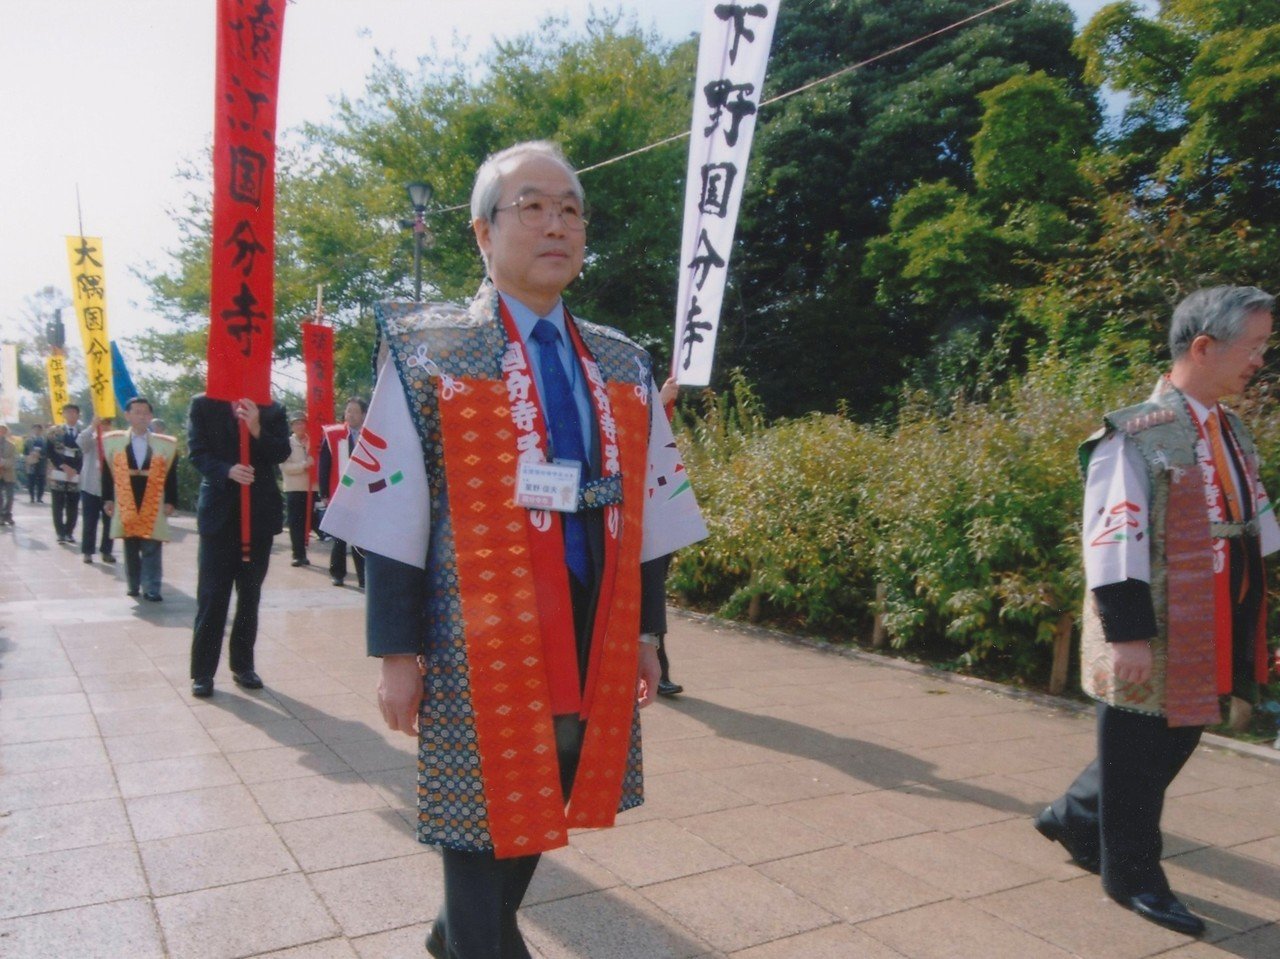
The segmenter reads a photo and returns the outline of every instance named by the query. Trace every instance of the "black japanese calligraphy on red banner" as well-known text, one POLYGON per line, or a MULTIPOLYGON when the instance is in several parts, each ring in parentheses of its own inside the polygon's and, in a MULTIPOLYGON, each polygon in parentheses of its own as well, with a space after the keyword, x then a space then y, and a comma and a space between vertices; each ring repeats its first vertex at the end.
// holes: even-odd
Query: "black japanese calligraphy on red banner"
POLYGON ((276 109, 285 0, 218 0, 213 173, 214 177, 211 300, 207 393, 214 398, 234 401, 246 397, 261 405, 270 402, 270 372, 273 349, 274 293, 274 230, 276 109))
POLYGON ((318 463, 323 426, 335 422, 333 353, 334 355, 334 332, 332 327, 323 324, 307 322, 301 325, 303 357, 306 373, 306 405, 309 451, 314 461, 318 463))

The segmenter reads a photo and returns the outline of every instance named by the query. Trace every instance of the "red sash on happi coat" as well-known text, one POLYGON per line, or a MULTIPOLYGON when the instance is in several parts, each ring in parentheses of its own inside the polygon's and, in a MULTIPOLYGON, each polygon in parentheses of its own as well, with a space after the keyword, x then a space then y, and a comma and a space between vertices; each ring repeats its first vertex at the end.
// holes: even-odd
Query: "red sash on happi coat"
POLYGON ((585 687, 579 696, 573 622, 560 518, 555 512, 523 509, 513 502, 517 463, 522 455, 541 459, 546 443, 544 422, 522 345, 509 322, 503 381, 465 377, 456 381, 462 388, 440 393, 440 424, 466 639, 471 694, 494 853, 500 859, 564 846, 568 828, 612 825, 622 793, 635 706, 640 595, 639 563, 650 410, 631 383, 605 384, 571 320, 565 320, 587 375, 603 451, 604 474, 622 473, 623 505, 604 508, 605 556, 585 687), (559 783, 553 716, 560 711, 580 713, 587 725, 576 779, 567 811, 559 783), (534 411, 523 403, 532 396, 534 411))

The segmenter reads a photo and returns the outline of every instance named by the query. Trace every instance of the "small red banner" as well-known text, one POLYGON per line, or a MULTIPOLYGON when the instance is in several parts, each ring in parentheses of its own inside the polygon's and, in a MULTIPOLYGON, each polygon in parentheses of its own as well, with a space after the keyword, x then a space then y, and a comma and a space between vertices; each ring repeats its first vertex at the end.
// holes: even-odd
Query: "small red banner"
POLYGON ((319 448, 323 438, 323 426, 335 422, 334 399, 334 332, 332 327, 318 323, 304 322, 301 326, 303 359, 306 371, 306 405, 309 452, 313 460, 311 475, 312 485, 316 484, 319 458, 319 448))
POLYGON ((274 180, 277 95, 285 0, 218 0, 213 173, 214 178, 210 334, 208 348, 207 394, 213 398, 234 401, 246 397, 263 406, 270 402, 270 372, 273 348, 274 294, 274 180))

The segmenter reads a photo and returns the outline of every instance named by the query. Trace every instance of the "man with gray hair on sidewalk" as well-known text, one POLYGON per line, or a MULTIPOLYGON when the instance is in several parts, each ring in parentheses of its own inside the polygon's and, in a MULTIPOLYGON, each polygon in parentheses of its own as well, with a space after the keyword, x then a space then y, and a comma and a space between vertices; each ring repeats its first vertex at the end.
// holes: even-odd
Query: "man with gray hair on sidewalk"
POLYGON ((654 496, 649 483, 675 448, 645 351, 621 334, 572 315, 560 296, 583 266, 587 219, 579 178, 555 144, 523 143, 488 158, 478 172, 472 198, 473 228, 488 276, 470 307, 447 304, 380 304, 375 312, 386 354, 364 426, 323 524, 328 532, 368 551, 367 650, 382 659, 379 704, 388 727, 418 736, 419 839, 443 847, 444 902, 425 946, 436 959, 528 959, 516 915, 542 853, 567 844, 569 828, 612 826, 617 813, 642 802, 638 708, 654 700, 660 675, 655 636, 663 607, 663 556, 706 535, 688 484, 654 496))
POLYGON ((1172 366, 1147 402, 1105 415, 1103 427, 1080 447, 1086 482, 1082 541, 1087 585, 1082 634, 1082 685, 1098 703, 1098 755, 1062 796, 1040 814, 1034 825, 1044 836, 1062 844, 1080 867, 1100 873, 1107 894, 1149 921, 1197 937, 1206 927, 1172 892, 1160 864, 1162 845, 1160 822, 1166 790, 1194 750, 1205 726, 1220 722, 1224 702, 1244 711, 1268 676, 1262 557, 1280 548, 1280 529, 1259 479, 1257 453, 1247 428, 1219 400, 1241 393, 1261 367, 1272 330, 1274 297, 1254 287, 1220 286, 1191 293, 1175 309, 1169 333, 1172 366))

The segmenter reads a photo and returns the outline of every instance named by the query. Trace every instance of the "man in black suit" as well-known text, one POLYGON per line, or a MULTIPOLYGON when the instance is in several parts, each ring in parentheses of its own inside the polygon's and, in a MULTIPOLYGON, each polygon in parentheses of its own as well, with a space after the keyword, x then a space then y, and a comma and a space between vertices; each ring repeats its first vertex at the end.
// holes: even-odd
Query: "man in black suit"
POLYGON ((53 520, 58 543, 75 543, 74 533, 78 517, 80 472, 82 465, 82 453, 78 445, 80 408, 75 404, 67 404, 62 409, 64 424, 50 431, 48 453, 52 471, 50 482, 53 520))
POLYGON ((264 685, 253 667, 260 593, 267 570, 273 537, 283 529, 283 504, 276 478, 276 467, 290 456, 289 431, 285 407, 275 401, 262 408, 247 398, 234 402, 212 399, 202 394, 193 398, 188 415, 188 442, 190 459, 202 476, 197 505, 199 539, 197 601, 191 656, 192 695, 210 697, 219 661, 232 587, 237 591, 237 605, 230 636, 229 664, 236 684, 255 690, 264 685), (250 545, 247 559, 242 556, 241 527, 241 488, 250 489, 250 545), (240 425, 243 421, 249 432, 249 464, 240 464, 240 425))

